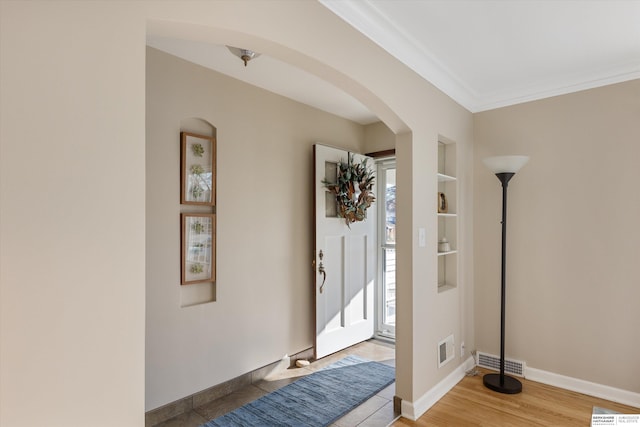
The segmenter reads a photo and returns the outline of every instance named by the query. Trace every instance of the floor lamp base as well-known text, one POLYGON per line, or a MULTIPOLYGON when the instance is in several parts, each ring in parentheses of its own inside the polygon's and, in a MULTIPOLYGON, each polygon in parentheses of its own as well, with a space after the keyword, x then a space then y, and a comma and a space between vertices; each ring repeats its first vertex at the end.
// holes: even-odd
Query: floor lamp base
POLYGON ((520 381, 512 377, 505 375, 503 377, 503 381, 501 381, 501 374, 486 374, 483 378, 483 382, 486 387, 492 390, 500 393, 509 394, 516 394, 522 392, 522 385, 520 381))

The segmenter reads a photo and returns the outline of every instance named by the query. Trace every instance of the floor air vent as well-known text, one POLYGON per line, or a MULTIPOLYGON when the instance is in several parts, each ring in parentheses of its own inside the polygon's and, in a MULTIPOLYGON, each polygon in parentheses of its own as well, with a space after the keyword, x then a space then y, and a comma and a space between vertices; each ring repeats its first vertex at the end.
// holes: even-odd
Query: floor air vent
MULTIPOLYGON (((500 371, 500 358, 497 356, 485 353, 479 352, 477 354, 477 366, 497 371, 500 371)), ((525 362, 509 359, 505 359, 505 373, 514 375, 524 377, 524 373, 526 365, 525 362)))

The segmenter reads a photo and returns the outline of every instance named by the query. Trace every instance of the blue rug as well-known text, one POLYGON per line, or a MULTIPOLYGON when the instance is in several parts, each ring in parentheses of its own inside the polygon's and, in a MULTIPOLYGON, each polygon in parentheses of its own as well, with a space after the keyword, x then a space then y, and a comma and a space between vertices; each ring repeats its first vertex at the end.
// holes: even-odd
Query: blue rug
POLYGON ((395 369, 390 366, 353 356, 348 356, 343 359, 321 370, 306 376, 235 410, 202 425, 201 427, 314 427, 328 426, 393 382, 395 378, 395 369))

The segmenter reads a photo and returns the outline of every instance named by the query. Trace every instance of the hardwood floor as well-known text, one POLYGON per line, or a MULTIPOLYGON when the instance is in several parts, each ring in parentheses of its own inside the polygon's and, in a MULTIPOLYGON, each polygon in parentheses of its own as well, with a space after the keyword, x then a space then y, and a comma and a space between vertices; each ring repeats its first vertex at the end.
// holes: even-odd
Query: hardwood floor
POLYGON ((533 426, 590 426, 592 410, 594 406, 610 409, 621 413, 640 414, 640 409, 530 381, 522 380, 524 392, 514 395, 499 394, 488 389, 482 384, 482 375, 489 371, 478 369, 479 375, 466 377, 421 417, 416 422, 401 418, 390 425, 394 427, 415 426, 419 427, 458 426, 512 426, 516 427, 533 426))

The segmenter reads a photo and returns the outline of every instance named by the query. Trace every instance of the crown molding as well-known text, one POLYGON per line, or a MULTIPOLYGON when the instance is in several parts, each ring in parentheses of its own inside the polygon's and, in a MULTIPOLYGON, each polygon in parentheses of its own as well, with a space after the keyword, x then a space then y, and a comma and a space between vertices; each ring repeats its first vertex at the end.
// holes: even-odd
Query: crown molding
POLYGON ((565 80, 565 84, 542 84, 524 89, 518 90, 507 91, 492 95, 483 97, 482 101, 477 104, 472 112, 480 112, 543 99, 578 92, 632 80, 640 79, 640 63, 627 67, 614 69, 597 75, 590 75, 586 74, 565 80))
POLYGON ((456 78, 454 73, 443 64, 428 51, 416 40, 402 29, 389 20, 380 10, 367 0, 318 0, 326 7, 339 17, 349 24, 430 83, 464 107, 472 111, 479 102, 478 96, 460 80, 456 78))
POLYGON ((342 19, 462 106, 473 113, 509 106, 622 82, 640 78, 640 61, 622 64, 597 72, 590 70, 569 76, 556 76, 551 80, 523 87, 515 87, 492 93, 481 93, 479 89, 474 89, 456 76, 455 72, 442 63, 417 40, 400 27, 394 23, 369 0, 318 0, 326 7, 342 19))

